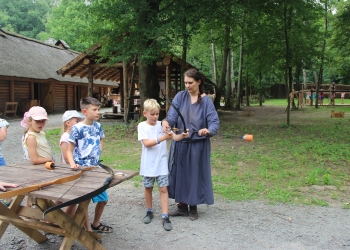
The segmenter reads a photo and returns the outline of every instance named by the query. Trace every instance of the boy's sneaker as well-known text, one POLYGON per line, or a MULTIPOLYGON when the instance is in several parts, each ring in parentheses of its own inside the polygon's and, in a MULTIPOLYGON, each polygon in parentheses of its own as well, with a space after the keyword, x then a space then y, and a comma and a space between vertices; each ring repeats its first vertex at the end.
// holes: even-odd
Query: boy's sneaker
POLYGON ((164 217, 166 218, 162 218, 162 222, 163 226, 166 231, 169 231, 173 229, 172 226, 171 221, 170 223, 169 217, 164 217))
POLYGON ((145 217, 144 216, 143 221, 146 225, 147 224, 151 223, 152 220, 154 216, 153 212, 149 211, 147 211, 147 213, 145 217))

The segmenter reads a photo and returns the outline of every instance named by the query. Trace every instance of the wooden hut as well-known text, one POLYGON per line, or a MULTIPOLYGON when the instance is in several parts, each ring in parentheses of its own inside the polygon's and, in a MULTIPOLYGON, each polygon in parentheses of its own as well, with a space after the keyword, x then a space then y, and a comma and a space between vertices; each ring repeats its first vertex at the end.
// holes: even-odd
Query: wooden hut
MULTIPOLYGON (((94 81, 101 80, 114 81, 120 84, 120 85, 117 95, 110 95, 121 104, 121 110, 126 110, 123 114, 125 121, 139 117, 140 105, 140 94, 138 86, 138 63, 131 62, 126 64, 120 62, 109 65, 109 59, 103 59, 98 56, 97 50, 101 48, 98 44, 76 57, 56 72, 62 75, 85 77, 89 79, 89 88, 93 88, 94 84, 94 81)), ((181 89, 180 84, 180 75, 182 63, 181 59, 173 55, 169 55, 165 56, 162 52, 160 57, 161 59, 157 63, 157 70, 160 89, 164 91, 166 95, 172 97, 181 89)), ((194 68, 194 66, 186 62, 185 65, 185 69, 194 68)), ((215 88, 215 84, 205 77, 207 82, 215 88)), ((166 103, 164 109, 168 110, 170 104, 166 103)))
MULTIPOLYGON (((86 96, 88 92, 88 84, 87 80, 77 76, 73 76, 68 78, 58 75, 56 71, 77 57, 80 53, 67 49, 67 46, 58 46, 45 43, 0 29, 0 113, 4 113, 4 109, 6 109, 6 103, 13 102, 18 103, 18 108, 16 113, 20 114, 26 111, 33 105, 42 105, 49 113, 56 112, 61 112, 70 109, 79 109, 79 102, 80 98, 86 96)), ((107 95, 111 88, 115 88, 119 85, 114 81, 99 81, 95 81, 95 85, 92 91, 96 95, 107 95)))

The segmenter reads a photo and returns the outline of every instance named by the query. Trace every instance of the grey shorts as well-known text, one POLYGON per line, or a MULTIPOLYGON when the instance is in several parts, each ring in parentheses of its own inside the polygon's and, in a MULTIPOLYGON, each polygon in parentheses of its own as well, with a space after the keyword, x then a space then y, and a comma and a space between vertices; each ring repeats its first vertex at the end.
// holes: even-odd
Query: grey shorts
POLYGON ((142 179, 143 186, 146 188, 149 188, 154 186, 155 180, 157 181, 158 187, 167 187, 169 184, 168 179, 168 175, 159 175, 161 176, 153 177, 149 177, 143 176, 142 179))

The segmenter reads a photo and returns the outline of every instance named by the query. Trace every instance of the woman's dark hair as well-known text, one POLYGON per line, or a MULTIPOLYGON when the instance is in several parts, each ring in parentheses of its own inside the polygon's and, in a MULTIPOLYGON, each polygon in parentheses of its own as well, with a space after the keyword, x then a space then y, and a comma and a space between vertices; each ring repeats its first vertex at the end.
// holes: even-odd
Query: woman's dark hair
POLYGON ((199 90, 197 102, 200 103, 201 103, 201 96, 204 92, 204 77, 197 69, 193 68, 192 68, 188 70, 183 74, 186 76, 192 78, 196 81, 198 81, 200 80, 199 90))

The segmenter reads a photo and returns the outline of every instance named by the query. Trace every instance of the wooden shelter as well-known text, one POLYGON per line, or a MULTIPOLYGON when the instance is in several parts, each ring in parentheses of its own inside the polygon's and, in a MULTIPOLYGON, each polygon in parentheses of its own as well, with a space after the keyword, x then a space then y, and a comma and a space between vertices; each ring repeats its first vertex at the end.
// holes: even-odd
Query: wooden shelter
MULTIPOLYGON (((56 112, 61 112, 70 109, 79 109, 79 99, 88 95, 88 84, 85 78, 78 77, 64 78, 56 73, 57 70, 68 63, 79 55, 79 53, 65 48, 65 46, 50 45, 45 43, 0 29, 0 114, 6 109, 6 103, 18 103, 17 115, 23 113, 29 109, 32 105, 39 105, 44 107, 49 113, 56 112)), ((115 88, 119 85, 114 81, 96 81, 94 89, 91 91, 96 95, 107 95, 111 88, 115 88)))
MULTIPOLYGON (((119 94, 113 98, 119 102, 124 113, 124 120, 134 119, 138 117, 140 108, 140 95, 138 85, 138 81, 139 77, 138 72, 138 62, 123 63, 121 62, 109 64, 109 59, 103 59, 99 57, 97 50, 101 49, 98 44, 76 57, 56 72, 64 76, 68 75, 73 76, 85 77, 89 79, 89 89, 93 88, 94 84, 94 81, 99 80, 114 81, 120 84, 119 94)), ((166 96, 173 97, 180 89, 180 75, 182 62, 181 59, 173 55, 162 55, 157 63, 158 80, 161 90, 165 91, 166 96)), ((195 67, 186 62, 185 69, 194 68, 195 67)), ((206 78, 206 82, 214 86, 215 84, 206 78)), ((165 109, 168 110, 170 104, 166 103, 165 109)))

